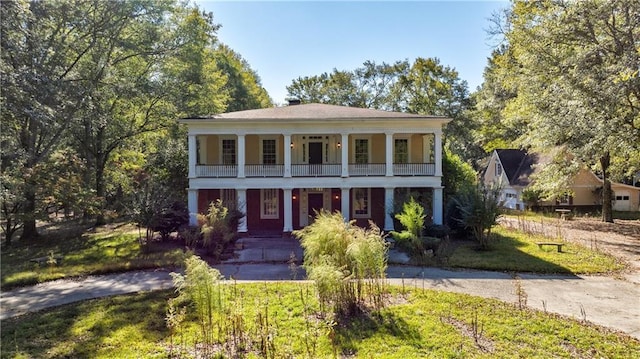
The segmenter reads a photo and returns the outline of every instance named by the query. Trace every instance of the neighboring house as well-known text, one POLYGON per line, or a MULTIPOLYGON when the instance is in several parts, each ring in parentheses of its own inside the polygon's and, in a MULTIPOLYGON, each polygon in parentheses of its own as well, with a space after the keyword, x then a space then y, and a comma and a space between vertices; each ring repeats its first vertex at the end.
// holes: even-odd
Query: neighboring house
POLYGON ((438 224, 443 223, 442 159, 442 126, 449 122, 449 118, 320 104, 299 104, 281 107, 233 112, 202 118, 187 118, 180 121, 188 126, 189 150, 189 182, 188 203, 192 225, 196 225, 196 213, 204 213, 212 200, 221 199, 227 206, 236 207, 247 214, 238 229, 240 233, 274 231, 287 233, 308 225, 313 219, 315 212, 323 209, 329 211, 340 210, 346 220, 355 219, 358 225, 366 226, 369 219, 385 230, 393 230, 392 214, 395 199, 412 192, 430 193, 432 199, 432 222, 438 224))
MULTIPOLYGON (((512 209, 525 209, 525 204, 522 199, 522 192, 531 182, 531 176, 539 167, 544 165, 545 160, 538 154, 516 149, 498 149, 493 152, 484 174, 484 184, 500 183, 502 187, 501 198, 504 207, 512 209)), ((583 168, 575 176, 569 189, 572 194, 552 201, 541 202, 538 206, 545 207, 580 208, 586 210, 599 209, 602 203, 601 196, 603 181, 590 170, 583 168)), ((612 186, 613 194, 613 209, 619 211, 640 211, 640 188, 613 182, 612 186)))

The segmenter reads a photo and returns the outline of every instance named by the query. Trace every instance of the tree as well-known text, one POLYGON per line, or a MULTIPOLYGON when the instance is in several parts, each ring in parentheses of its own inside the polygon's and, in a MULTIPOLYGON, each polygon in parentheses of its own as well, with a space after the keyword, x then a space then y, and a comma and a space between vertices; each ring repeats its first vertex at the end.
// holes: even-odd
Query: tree
POLYGON ((639 169, 640 137, 640 56, 636 45, 640 42, 640 20, 636 0, 595 1, 551 1, 537 2, 515 1, 506 19, 505 35, 517 66, 512 66, 514 79, 517 84, 517 96, 509 100, 506 111, 530 119, 523 139, 524 143, 538 149, 564 145, 577 161, 598 169, 604 183, 602 207, 603 221, 612 222, 612 202, 611 177, 620 178, 639 169))

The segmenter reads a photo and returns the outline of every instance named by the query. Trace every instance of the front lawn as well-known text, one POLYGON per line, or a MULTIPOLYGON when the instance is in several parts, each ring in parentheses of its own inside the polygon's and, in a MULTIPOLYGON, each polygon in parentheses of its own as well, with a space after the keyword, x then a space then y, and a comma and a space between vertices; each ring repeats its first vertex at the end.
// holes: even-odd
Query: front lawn
POLYGON ((391 287, 387 305, 379 312, 371 312, 337 323, 320 315, 314 285, 301 283, 261 283, 241 284, 227 283, 219 311, 226 314, 214 316, 214 345, 208 348, 195 344, 201 342, 199 326, 190 314, 171 336, 164 319, 167 313, 167 299, 176 295, 171 290, 91 300, 3 321, 1 334, 2 358, 46 358, 69 357, 106 358, 138 358, 195 357, 208 350, 210 357, 330 358, 334 357, 365 358, 485 358, 507 357, 520 358, 640 358, 640 342, 628 336, 559 316, 527 309, 519 310, 513 305, 490 299, 437 291, 391 287))
POLYGON ((154 243, 149 246, 141 246, 138 240, 139 233, 136 227, 132 225, 122 225, 115 228, 104 228, 62 238, 50 238, 46 235, 32 242, 14 242, 11 247, 2 249, 1 260, 1 284, 3 290, 18 286, 38 283, 63 278, 140 269, 181 266, 184 258, 183 250, 179 246, 161 247, 154 243), (43 258, 43 262, 39 264, 29 261, 36 258, 43 258), (63 258, 50 260, 51 254, 63 258))
POLYGON ((490 243, 490 250, 484 251, 478 250, 475 243, 465 244, 455 249, 448 259, 448 264, 453 267, 470 268, 486 270, 545 273, 561 273, 584 274, 609 273, 624 269, 624 264, 609 255, 595 251, 577 244, 549 238, 537 235, 532 235, 498 226, 493 229, 493 238, 490 243), (562 252, 558 254, 557 247, 551 246, 539 248, 536 242, 555 242, 564 244, 562 252))

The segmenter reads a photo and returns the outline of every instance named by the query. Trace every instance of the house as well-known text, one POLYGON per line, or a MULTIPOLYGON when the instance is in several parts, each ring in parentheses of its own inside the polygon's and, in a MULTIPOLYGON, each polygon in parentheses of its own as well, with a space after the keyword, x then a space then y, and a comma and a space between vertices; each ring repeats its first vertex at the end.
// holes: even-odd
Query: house
MULTIPOLYGON (((512 209, 525 209, 525 204, 522 198, 522 191, 531 184, 531 176, 548 160, 539 154, 516 149, 498 149, 493 151, 483 178, 485 184, 500 183, 502 187, 501 192, 501 198, 504 207, 512 209)), ((602 204, 601 193, 603 181, 587 168, 581 168, 574 177, 571 186, 568 190, 571 194, 552 201, 543 201, 538 204, 542 207, 567 207, 585 210, 599 210, 602 204)), ((617 211, 640 211, 640 188, 624 184, 612 182, 613 200, 613 209, 617 211)))
POLYGON ((186 118, 181 120, 188 128, 189 174, 188 204, 191 225, 196 225, 196 214, 205 212, 210 202, 220 198, 225 205, 239 209, 247 215, 239 225, 239 232, 290 232, 308 225, 318 210, 341 211, 346 220, 355 219, 358 225, 366 226, 371 219, 383 230, 393 230, 392 214, 394 201, 410 191, 426 193, 432 198, 432 221, 436 224, 443 223, 442 151, 442 126, 449 122, 450 118, 320 104, 292 104, 288 106, 234 112, 199 118, 186 118))

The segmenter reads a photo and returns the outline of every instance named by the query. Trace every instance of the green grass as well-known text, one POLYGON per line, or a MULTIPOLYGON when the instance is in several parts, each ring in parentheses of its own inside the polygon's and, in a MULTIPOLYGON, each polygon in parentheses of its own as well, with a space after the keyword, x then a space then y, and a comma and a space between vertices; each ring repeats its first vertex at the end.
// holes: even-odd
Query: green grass
MULTIPOLYGON (((571 358, 575 357, 636 358, 640 356, 640 342, 630 337, 575 320, 531 310, 520 310, 512 305, 495 300, 430 290, 391 288, 390 304, 379 312, 355 317, 334 325, 319 316, 316 295, 312 285, 297 283, 270 283, 230 284, 225 288, 224 309, 226 317, 215 316, 215 336, 218 341, 223 337, 229 338, 210 350, 230 357, 224 346, 238 338, 236 357, 261 358, 262 343, 268 343, 267 357, 321 358, 342 357, 367 358, 571 358), (229 328, 237 328, 233 335, 229 328)), ((198 340, 198 326, 190 315, 172 338, 164 322, 168 298, 174 295, 170 290, 87 301, 3 321, 1 334, 2 358, 30 357, 47 358, 71 357, 112 358, 167 358, 171 349, 174 356, 192 357, 198 340)))
POLYGON ((475 243, 460 246, 450 255, 448 265, 455 267, 489 270, 546 273, 564 273, 583 274, 610 273, 624 269, 624 264, 618 261, 612 256, 598 252, 577 244, 554 239, 553 240, 537 235, 530 235, 498 226, 493 229, 493 238, 490 244, 490 250, 484 251, 477 250, 475 243), (535 242, 551 242, 564 243, 563 252, 558 253, 556 246, 546 246, 540 249, 535 242))
POLYGON ((3 290, 18 286, 27 285, 63 278, 82 276, 92 274, 99 274, 131 270, 164 267, 172 267, 181 264, 184 258, 183 250, 179 248, 164 249, 160 248, 154 249, 155 243, 143 249, 138 241, 138 231, 131 225, 125 225, 116 229, 103 229, 94 233, 88 232, 63 238, 49 238, 45 236, 32 242, 16 242, 9 248, 3 248, 1 256, 1 284, 3 290), (28 261, 33 258, 48 257, 50 253, 63 256, 62 260, 51 263, 36 264, 28 261))

